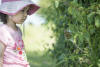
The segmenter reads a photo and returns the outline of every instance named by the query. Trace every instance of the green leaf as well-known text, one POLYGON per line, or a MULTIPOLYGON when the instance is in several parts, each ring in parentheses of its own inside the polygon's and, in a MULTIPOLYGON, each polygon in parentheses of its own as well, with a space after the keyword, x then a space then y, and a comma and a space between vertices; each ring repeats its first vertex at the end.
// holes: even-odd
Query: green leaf
POLYGON ((72 7, 69 7, 68 10, 69 13, 72 14, 72 7))
POLYGON ((77 3, 77 0, 75 0, 73 1, 77 3))
POLYGON ((96 14, 100 15, 100 10, 97 10, 96 14))
POLYGON ((92 23, 93 22, 93 18, 95 14, 95 12, 91 12, 91 13, 87 15, 87 19, 89 23, 92 23))
POLYGON ((89 29, 90 34, 96 33, 95 32, 95 27, 94 29, 93 25, 89 25, 88 29, 89 29))
POLYGON ((75 34, 74 39, 73 43, 74 41, 75 45, 77 40, 78 34, 75 34))
POLYGON ((55 1, 55 6, 57 9, 59 5, 59 1, 55 1))
POLYGON ((96 16, 95 19, 95 25, 98 29, 100 26, 100 20, 99 16, 96 16))

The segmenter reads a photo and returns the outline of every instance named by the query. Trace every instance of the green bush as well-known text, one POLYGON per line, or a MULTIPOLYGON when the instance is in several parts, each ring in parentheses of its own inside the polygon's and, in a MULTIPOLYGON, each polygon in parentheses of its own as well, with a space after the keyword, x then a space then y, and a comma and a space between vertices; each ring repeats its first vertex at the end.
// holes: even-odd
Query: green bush
POLYGON ((56 66, 59 67, 100 67, 100 40, 99 42, 100 38, 100 0, 53 0, 53 1, 51 0, 49 7, 46 8, 40 11, 42 12, 40 12, 46 19, 47 17, 48 22, 51 21, 53 22, 51 23, 55 25, 55 27, 54 28, 51 24, 52 29, 54 32, 56 38, 56 42, 53 46, 54 48, 55 49, 51 50, 52 54, 53 57, 57 59, 57 63, 56 66), (47 12, 46 14, 43 12, 47 12))

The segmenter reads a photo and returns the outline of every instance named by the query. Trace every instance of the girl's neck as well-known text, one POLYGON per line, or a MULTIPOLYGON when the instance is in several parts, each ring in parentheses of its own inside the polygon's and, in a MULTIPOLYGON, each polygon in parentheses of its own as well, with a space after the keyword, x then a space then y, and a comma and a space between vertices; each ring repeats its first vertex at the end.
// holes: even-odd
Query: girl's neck
POLYGON ((13 30, 17 31, 18 30, 16 24, 17 23, 12 22, 14 21, 8 20, 7 23, 7 25, 13 29, 13 30))

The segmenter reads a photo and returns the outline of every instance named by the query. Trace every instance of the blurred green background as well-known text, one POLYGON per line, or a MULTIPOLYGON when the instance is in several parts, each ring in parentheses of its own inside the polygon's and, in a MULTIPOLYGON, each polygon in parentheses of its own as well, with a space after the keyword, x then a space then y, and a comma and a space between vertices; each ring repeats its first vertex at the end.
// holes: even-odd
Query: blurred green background
POLYGON ((27 25, 25 29, 25 37, 23 37, 25 43, 25 47, 27 52, 28 61, 30 62, 31 67, 100 67, 100 28, 100 0, 37 0, 39 1, 38 3, 40 6, 41 7, 38 13, 37 14, 43 18, 45 18, 45 22, 42 20, 37 19, 36 15, 34 16, 29 17, 29 22, 27 21, 29 23, 40 23, 44 22, 43 24, 39 26, 31 25, 27 25))
POLYGON ((30 25, 26 25, 25 28, 25 35, 23 37, 26 51, 28 60, 30 64, 31 67, 55 67, 55 60, 51 58, 50 54, 51 53, 47 54, 47 51, 50 47, 52 49, 51 43, 52 44, 54 42, 54 38, 51 37, 52 33, 53 32, 49 29, 46 29, 48 28, 42 25, 38 26, 30 25))

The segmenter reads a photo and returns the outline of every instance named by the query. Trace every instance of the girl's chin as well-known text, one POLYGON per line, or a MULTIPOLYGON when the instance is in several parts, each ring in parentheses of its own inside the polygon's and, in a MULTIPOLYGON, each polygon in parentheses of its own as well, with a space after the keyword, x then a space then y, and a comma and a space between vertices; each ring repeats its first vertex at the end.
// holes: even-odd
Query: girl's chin
POLYGON ((19 22, 15 23, 17 24, 23 24, 25 22, 23 21, 19 22))
POLYGON ((24 22, 26 20, 21 20, 21 22, 24 22))

